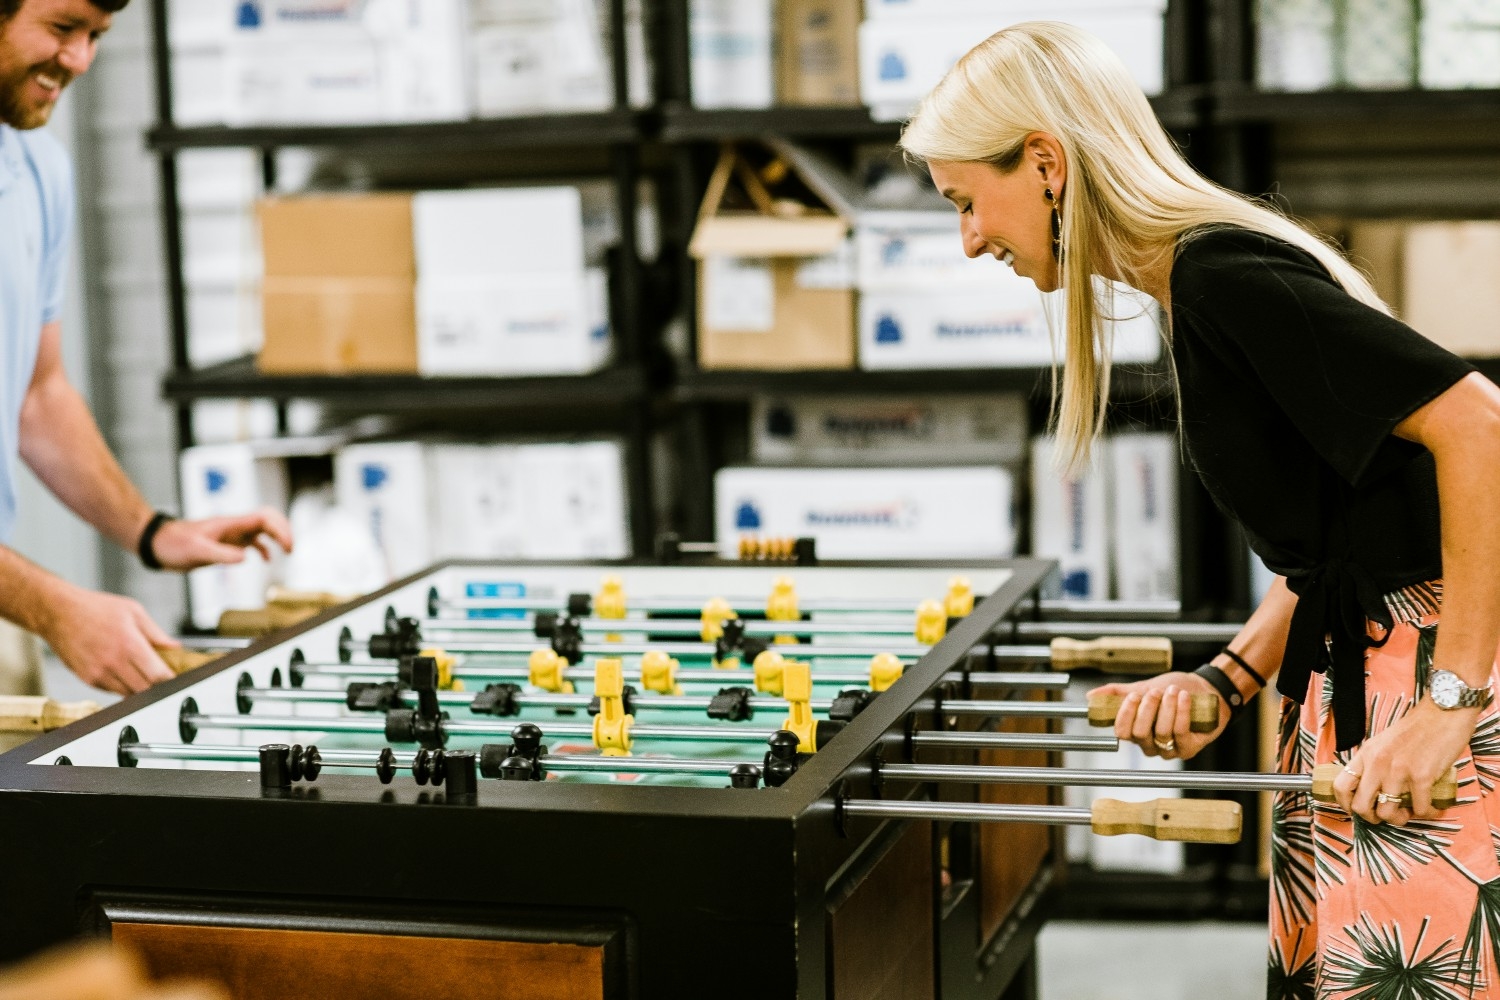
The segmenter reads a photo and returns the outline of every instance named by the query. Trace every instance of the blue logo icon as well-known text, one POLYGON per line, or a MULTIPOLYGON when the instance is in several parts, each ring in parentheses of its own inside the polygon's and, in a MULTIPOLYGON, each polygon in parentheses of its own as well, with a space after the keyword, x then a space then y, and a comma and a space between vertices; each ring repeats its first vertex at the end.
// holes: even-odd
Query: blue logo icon
POLYGON ((875 342, 879 344, 894 344, 901 343, 903 339, 903 334, 899 324, 893 315, 885 314, 880 317, 876 324, 875 342))
POLYGON ((262 15, 259 3, 254 0, 245 0, 238 5, 236 15, 236 26, 245 29, 252 29, 262 27, 262 15))
POLYGON ((1087 569, 1078 569, 1065 574, 1062 581, 1062 589, 1065 596, 1075 598, 1088 598, 1090 594, 1090 575, 1087 569))
POLYGON ((890 239, 882 246, 881 252, 883 266, 890 267, 898 266, 903 263, 906 256, 907 245, 905 240, 899 237, 890 239))
POLYGON ((222 470, 215 468, 208 468, 205 472, 205 481, 207 490, 211 495, 219 492, 228 486, 229 478, 222 470))
POLYGON ((907 69, 898 52, 887 52, 880 58, 878 78, 883 81, 895 81, 907 79, 907 69))
POLYGON ((376 464, 366 464, 361 467, 361 478, 364 489, 368 491, 379 489, 389 478, 389 474, 383 466, 376 464))
POLYGON ((762 515, 753 501, 742 501, 736 511, 735 526, 737 530, 759 530, 762 525, 762 515))

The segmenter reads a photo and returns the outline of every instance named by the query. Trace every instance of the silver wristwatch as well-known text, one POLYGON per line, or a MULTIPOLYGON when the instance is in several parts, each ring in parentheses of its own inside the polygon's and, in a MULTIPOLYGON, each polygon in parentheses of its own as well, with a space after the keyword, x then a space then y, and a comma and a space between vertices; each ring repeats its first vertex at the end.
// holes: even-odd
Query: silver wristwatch
POLYGON ((1428 681, 1428 689, 1434 703, 1440 708, 1447 710, 1478 707, 1487 707, 1493 699, 1492 682, 1481 688, 1470 687, 1457 675, 1449 671, 1440 669, 1432 672, 1428 681))

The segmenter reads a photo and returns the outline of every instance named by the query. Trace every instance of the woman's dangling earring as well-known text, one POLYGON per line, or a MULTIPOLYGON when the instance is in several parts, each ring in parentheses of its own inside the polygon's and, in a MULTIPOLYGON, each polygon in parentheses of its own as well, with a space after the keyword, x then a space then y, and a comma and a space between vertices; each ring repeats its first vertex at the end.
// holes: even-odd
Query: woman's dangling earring
POLYGON ((1060 203, 1049 186, 1044 191, 1045 196, 1052 208, 1051 226, 1052 230, 1052 247, 1055 260, 1060 262, 1062 253, 1062 244, 1060 203))

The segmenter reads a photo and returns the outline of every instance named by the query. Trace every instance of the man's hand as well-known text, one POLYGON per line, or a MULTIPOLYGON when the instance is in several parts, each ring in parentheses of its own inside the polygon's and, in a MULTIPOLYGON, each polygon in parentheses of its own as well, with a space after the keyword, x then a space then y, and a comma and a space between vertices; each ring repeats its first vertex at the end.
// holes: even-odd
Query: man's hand
POLYGON ((209 565, 242 562, 247 548, 255 548, 267 561, 272 557, 266 538, 275 541, 284 551, 291 552, 293 545, 291 527, 285 516, 274 510, 267 508, 244 515, 196 520, 174 520, 166 522, 156 533, 153 543, 154 554, 163 568, 185 571, 209 565))
POLYGON ((64 584, 49 606, 40 634, 62 661, 86 683, 122 695, 138 692, 175 675, 155 650, 180 646, 156 625, 138 601, 64 584))
POLYGON ((1170 759, 1190 759, 1220 735, 1229 721, 1229 708, 1209 682, 1194 673, 1168 672, 1137 683, 1101 685, 1095 692, 1123 696, 1115 721, 1115 732, 1118 739, 1135 743, 1146 756, 1170 759), (1190 729, 1191 695, 1202 693, 1214 694, 1220 707, 1219 724, 1211 733, 1193 733, 1190 729))
POLYGON ((222 987, 211 984, 179 980, 160 984, 152 983, 138 958, 120 949, 101 945, 87 945, 60 949, 0 974, 0 1000, 227 1000, 228 995, 222 987))

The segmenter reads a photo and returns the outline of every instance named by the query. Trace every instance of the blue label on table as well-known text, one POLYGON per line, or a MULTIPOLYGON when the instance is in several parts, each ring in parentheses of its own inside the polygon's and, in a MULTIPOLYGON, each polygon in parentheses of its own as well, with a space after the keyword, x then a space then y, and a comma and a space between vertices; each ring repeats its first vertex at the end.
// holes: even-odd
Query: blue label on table
MULTIPOLYGON (((526 586, 518 582, 471 582, 466 585, 465 596, 469 598, 501 599, 506 598, 518 598, 526 596, 526 586)), ((468 609, 467 617, 485 619, 520 619, 525 617, 526 613, 523 609, 491 608, 468 609)))

